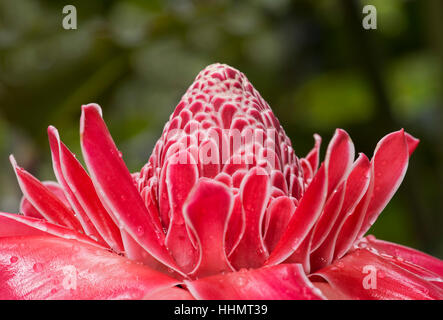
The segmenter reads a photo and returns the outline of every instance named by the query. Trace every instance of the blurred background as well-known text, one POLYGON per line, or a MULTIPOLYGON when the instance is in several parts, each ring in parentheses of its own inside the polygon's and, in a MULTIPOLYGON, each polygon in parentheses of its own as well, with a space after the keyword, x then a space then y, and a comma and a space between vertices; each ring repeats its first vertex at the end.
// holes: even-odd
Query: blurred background
POLYGON ((374 0, 370 1, 336 0, 262 0, 238 1, 146 0, 110 1, 0 0, 0 209, 16 213, 21 195, 7 157, 13 152, 19 163, 42 180, 54 180, 45 130, 50 123, 58 128, 65 143, 80 156, 79 135, 80 105, 95 101, 102 106, 107 124, 131 171, 138 171, 147 160, 163 126, 184 92, 201 69, 214 62, 227 63, 243 71, 273 109, 292 141, 297 154, 303 157, 313 145, 312 134, 316 132, 323 136, 323 151, 337 126, 349 131, 357 150, 372 156, 375 145, 384 134, 403 128, 422 140, 411 160, 404 183, 371 230, 377 237, 411 246, 443 258, 443 1, 374 0), (377 30, 363 30, 362 25, 364 4, 373 4, 377 9, 377 30), (67 3, 77 7, 77 30, 64 30, 62 9, 67 3))

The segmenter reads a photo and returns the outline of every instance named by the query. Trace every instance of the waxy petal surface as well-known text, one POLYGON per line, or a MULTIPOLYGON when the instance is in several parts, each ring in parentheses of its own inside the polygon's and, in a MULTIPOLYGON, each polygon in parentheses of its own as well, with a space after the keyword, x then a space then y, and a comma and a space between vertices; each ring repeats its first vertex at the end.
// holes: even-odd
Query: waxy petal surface
POLYGON ((42 219, 23 216, 16 214, 0 212, 0 238, 7 237, 32 236, 46 236, 51 235, 66 239, 75 239, 75 240, 99 247, 103 247, 101 245, 87 236, 69 228, 52 223, 42 219))
POLYGON ((104 240, 111 248, 118 252, 123 251, 123 246, 121 238, 120 231, 113 221, 106 210, 103 206, 91 180, 87 173, 79 162, 72 153, 60 140, 57 129, 50 127, 48 131, 51 148, 53 155, 54 168, 57 173, 58 179, 62 181, 66 190, 69 190, 69 196, 74 205, 73 207, 77 208, 77 212, 81 213, 85 216, 83 220, 89 222, 92 226, 94 233, 98 233, 98 236, 104 240))
POLYGON ((185 284, 193 296, 198 299, 219 300, 296 300, 300 299, 311 300, 316 300, 323 299, 321 292, 312 285, 305 275, 301 265, 295 264, 283 264, 275 266, 261 268, 247 271, 243 270, 236 272, 217 275, 193 281, 185 281, 185 284))
POLYGON ((267 214, 268 224, 264 238, 265 238, 265 243, 269 251, 272 252, 276 246, 281 236, 285 230, 291 218, 295 211, 295 206, 293 202, 290 198, 285 196, 281 196, 273 200, 269 205, 267 214))
POLYGON ((393 299, 397 300, 410 299, 422 300, 425 299, 443 299, 443 291, 435 285, 411 272, 392 263, 388 260, 366 249, 357 249, 331 265, 314 273, 310 278, 311 280, 315 279, 319 276, 325 279, 333 289, 339 291, 353 299, 393 299))
POLYGON ((263 220, 270 193, 270 184, 269 177, 265 170, 257 167, 250 171, 248 175, 244 178, 243 184, 240 188, 240 194, 243 206, 243 210, 245 219, 245 231, 238 245, 232 254, 230 258, 233 265, 236 269, 247 267, 260 267, 264 262, 268 255, 264 242, 262 230, 263 220))
POLYGON ((149 294, 159 290, 174 287, 179 281, 102 249, 72 240, 68 240, 52 237, 16 237, 0 238, 0 288, 0 299, 133 299, 141 299, 149 294))
MULTIPOLYGON (((65 204, 65 206, 69 208, 70 204, 68 200, 66 199, 65 194, 62 187, 57 183, 53 181, 42 181, 42 184, 46 187, 65 204)), ((34 218, 45 219, 33 205, 23 196, 21 201, 20 204, 20 208, 19 212, 23 213, 26 216, 32 217, 34 218)))
MULTIPOLYGON (((328 234, 319 247, 312 252, 311 257, 311 267, 316 270, 325 266, 331 263, 333 259, 338 238, 343 227, 349 216, 354 214, 357 221, 360 219, 362 220, 361 216, 366 212, 367 205, 367 201, 360 203, 362 197, 364 197, 369 185, 370 181, 368 174, 370 167, 368 159, 363 155, 361 155, 354 164, 352 170, 344 184, 345 190, 344 198, 338 216, 328 234)), ((346 242, 348 245, 348 237, 340 240, 346 242)), ((359 226, 349 226, 354 227, 358 230, 359 226)), ((354 229, 345 231, 349 233, 354 229)))
POLYGON ((234 271, 227 258, 225 240, 227 227, 233 204, 232 194, 223 184, 209 180, 210 179, 201 178, 191 195, 184 208, 184 216, 191 231, 195 234, 198 247, 199 257, 195 268, 190 275, 193 277, 202 277, 224 272, 234 271))
POLYGON ((318 134, 314 134, 315 144, 313 148, 307 155, 305 158, 309 163, 314 173, 316 172, 319 166, 320 160, 320 149, 322 140, 320 136, 318 134))
POLYGON ((76 214, 77 218, 81 224, 86 234, 94 238, 99 242, 104 244, 105 242, 91 221, 72 190, 67 183, 62 170, 60 158, 60 140, 58 132, 54 127, 50 126, 48 129, 48 134, 51 151, 53 165, 53 169, 58 182, 62 187, 62 191, 67 199, 69 206, 76 214))
POLYGON ((371 169, 371 165, 367 157, 361 154, 355 163, 354 167, 347 181, 346 188, 346 199, 343 208, 344 208, 345 218, 338 234, 336 244, 335 242, 334 256, 337 258, 341 258, 349 249, 352 245, 357 235, 366 213, 367 204, 365 204, 365 194, 372 191, 372 186, 370 189, 371 169))
POLYGON ((186 273, 191 271, 194 268, 197 257, 197 253, 191 239, 188 234, 188 230, 183 215, 183 206, 196 182, 198 177, 198 169, 196 164, 192 163, 193 159, 190 153, 183 151, 176 154, 170 159, 171 161, 167 168, 167 179, 166 179, 168 194, 168 198, 170 202, 171 216, 166 238, 166 245, 177 263, 186 273))
POLYGON ((442 277, 443 277, 443 262, 442 260, 417 250, 401 245, 386 241, 376 239, 374 236, 368 236, 361 240, 361 243, 366 245, 374 249, 381 254, 384 254, 399 258, 433 272, 442 277))
POLYGON ((326 197, 327 185, 325 167, 321 166, 313 180, 307 189, 290 221, 288 226, 274 250, 271 254, 266 263, 268 265, 274 265, 280 263, 288 258, 298 247, 309 233, 322 211, 326 197))
POLYGON ((373 224, 382 210, 383 210, 398 188, 404 177, 408 166, 409 152, 404 130, 402 130, 386 135, 377 145, 372 159, 374 183, 373 192, 362 226, 359 232, 359 237, 363 236, 373 224))
POLYGON ((328 235, 333 227, 338 217, 342 207, 345 195, 346 183, 342 182, 335 192, 331 195, 326 203, 322 213, 313 231, 312 241, 311 246, 311 250, 314 251, 321 245, 328 235))
POLYGON ((69 208, 53 193, 41 182, 29 173, 18 166, 13 156, 11 156, 10 160, 18 179, 19 184, 24 196, 41 215, 47 220, 54 223, 66 226, 75 230, 84 231, 80 223, 75 217, 73 211, 69 208))
POLYGON ((107 210, 111 211, 123 228, 151 255, 176 271, 179 269, 164 245, 165 235, 158 230, 156 224, 151 220, 141 197, 136 188, 130 173, 122 159, 121 155, 114 143, 101 116, 101 110, 99 106, 93 104, 84 106, 81 121, 81 141, 83 154, 95 187, 107 210))
POLYGON ((352 167, 354 161, 355 151, 354 146, 348 134, 343 129, 337 129, 328 146, 325 161, 327 167, 328 187, 328 196, 332 193, 342 180, 346 178, 352 167))

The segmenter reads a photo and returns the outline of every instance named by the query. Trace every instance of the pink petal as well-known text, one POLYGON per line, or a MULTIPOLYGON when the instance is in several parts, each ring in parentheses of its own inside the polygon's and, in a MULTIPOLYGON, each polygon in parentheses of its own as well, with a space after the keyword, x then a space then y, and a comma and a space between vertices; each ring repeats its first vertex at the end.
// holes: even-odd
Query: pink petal
POLYGON ((312 251, 316 250, 323 242, 326 238, 331 230, 341 210, 343 204, 345 193, 346 188, 345 187, 346 185, 343 181, 332 195, 331 195, 326 203, 322 213, 315 227, 311 247, 312 251))
MULTIPOLYGON (((53 181, 43 181, 42 184, 46 187, 65 204, 66 207, 70 208, 71 206, 69 202, 65 196, 63 189, 59 184, 53 181)), ((20 204, 20 212, 27 216, 41 219, 45 219, 44 218, 39 212, 36 208, 34 208, 30 202, 24 197, 22 197, 20 204)))
POLYGON ((312 242, 313 229, 311 229, 307 235, 303 240, 300 245, 298 245, 297 249, 294 251, 289 258, 285 260, 285 263, 294 263, 301 264, 305 273, 308 274, 311 272, 310 259, 310 250, 312 242))
POLYGON ((70 195, 79 211, 86 215, 85 220, 89 220, 99 234, 111 248, 118 252, 123 250, 123 246, 119 229, 103 206, 97 194, 93 184, 89 176, 80 163, 66 146, 60 141, 58 133, 55 128, 50 127, 48 131, 54 156, 54 166, 56 166, 60 179, 64 181, 66 189, 70 190, 70 195))
POLYGON ((110 134, 101 116, 101 108, 97 105, 91 104, 82 107, 81 126, 81 143, 85 161, 90 171, 92 181, 107 211, 112 213, 124 229, 151 255, 174 270, 178 271, 178 267, 168 252, 164 244, 165 237, 163 232, 158 230, 155 222, 151 220, 143 201, 134 184, 131 175, 114 143, 110 134))
POLYGON ((296 264, 283 264, 270 267, 264 267, 247 271, 243 270, 236 272, 216 275, 211 277, 202 278, 194 281, 184 281, 192 295, 198 299, 219 300, 313 300, 324 299, 319 290, 314 287, 306 277, 301 266, 296 264))
POLYGON ((332 288, 353 299, 393 299, 397 300, 402 299, 443 299, 443 291, 432 283, 392 263, 378 255, 365 249, 357 249, 331 265, 315 273, 310 276, 311 280, 325 279, 332 288))
POLYGON ((369 185, 371 177, 371 164, 365 155, 362 154, 356 162, 355 166, 348 179, 346 191, 347 193, 345 197, 346 201, 353 199, 354 203, 352 206, 345 203, 344 207, 352 212, 345 219, 343 224, 338 234, 334 252, 334 258, 340 258, 349 250, 357 236, 359 230, 365 216, 367 204, 365 204, 366 201, 364 197, 365 193, 371 192, 372 188, 369 189, 369 185), (362 205, 354 206, 361 201, 362 205), (353 195, 348 194, 350 191, 353 195))
POLYGON ((215 141, 210 139, 203 142, 199 147, 199 160, 201 175, 210 178, 214 178, 220 171, 220 163, 218 147, 215 141))
POLYGON ((443 277, 443 261, 437 258, 411 248, 397 244, 381 240, 379 240, 372 236, 368 236, 362 240, 368 243, 368 245, 376 250, 381 254, 387 254, 396 257, 398 257, 406 261, 431 271, 443 277))
POLYGON ((49 140, 52 156, 53 167, 57 180, 63 188, 62 191, 66 197, 70 207, 73 209, 83 228, 86 234, 96 239, 100 243, 104 244, 105 242, 93 224, 76 197, 66 181, 62 170, 60 158, 60 141, 58 131, 54 127, 50 126, 48 129, 48 134, 49 140))
MULTIPOLYGON (((428 281, 442 290, 443 294, 443 275, 440 275, 432 271, 405 259, 399 255, 394 255, 388 254, 384 252, 379 251, 373 246, 368 242, 367 238, 373 238, 369 235, 366 239, 362 239, 359 243, 354 246, 354 248, 363 248, 367 249, 393 264, 398 266, 427 281, 428 281)), ((417 255, 421 254, 422 256, 426 255, 417 251, 417 255)), ((437 261, 439 259, 433 258, 437 261)))
POLYGON ((409 156, 411 156, 413 152, 414 152, 420 141, 420 140, 416 138, 409 134, 410 133, 405 132, 406 141, 408 145, 408 150, 409 156))
POLYGON ((16 174, 19 184, 24 196, 41 215, 47 220, 51 222, 65 226, 78 231, 83 231, 83 229, 79 222, 75 217, 73 211, 64 204, 61 200, 36 178, 26 171, 18 166, 13 156, 11 154, 10 160, 16 174))
POLYGON ((168 166, 167 171, 167 176, 166 181, 171 211, 171 217, 166 239, 166 245, 177 263, 181 267, 184 272, 188 273, 194 268, 197 257, 197 253, 190 237, 189 238, 187 227, 183 215, 183 206, 198 178, 198 172, 197 165, 192 163, 192 156, 186 151, 181 151, 170 157, 169 161, 171 161, 168 166), (180 159, 184 159, 187 163, 179 163, 180 159))
MULTIPOLYGON (((58 183, 51 181, 43 181, 42 184, 46 187, 65 204, 66 207, 70 208, 71 206, 69 202, 65 196, 63 189, 58 183)), ((39 212, 36 208, 34 208, 30 202, 24 197, 22 197, 22 199, 20 203, 20 212, 27 216, 41 219, 45 219, 44 218, 39 212)))
POLYGON ((189 198, 184 209, 184 217, 190 229, 195 234, 198 246, 199 257, 195 268, 190 275, 193 277, 198 278, 224 272, 234 271, 227 258, 225 247, 225 240, 229 217, 231 213, 233 205, 232 195, 229 189, 222 184, 205 178, 201 178, 189 198))
POLYGON ((124 256, 134 261, 141 263, 151 269, 161 272, 177 279, 182 279, 183 277, 179 274, 176 273, 171 269, 157 260, 151 255, 132 238, 129 233, 124 230, 123 229, 121 235, 124 248, 124 256))
POLYGON ((158 194, 159 212, 160 219, 164 228, 167 229, 169 228, 170 218, 170 210, 169 197, 167 189, 167 177, 168 161, 161 170, 160 179, 158 190, 158 194))
POLYGON ((310 164, 311 167, 315 174, 316 170, 317 171, 320 161, 319 159, 320 155, 320 150, 322 139, 318 134, 314 134, 315 144, 313 148, 307 155, 305 158, 310 164))
POLYGON ((60 225, 54 224, 45 220, 22 216, 21 215, 8 213, 0 212, 0 238, 5 237, 35 236, 46 236, 50 235, 66 239, 73 239, 99 247, 100 245, 90 238, 76 231, 60 225))
MULTIPOLYGON (((359 202, 365 194, 369 182, 368 171, 370 167, 368 160, 362 153, 355 163, 349 176, 345 184, 345 196, 339 214, 327 236, 322 243, 311 255, 311 266, 313 270, 317 270, 331 263, 333 259, 338 236, 348 216, 350 216, 355 210, 359 212, 356 216, 361 217, 360 210, 364 213, 367 206, 367 202, 362 202, 362 209, 358 209, 359 202)), ((349 239, 344 238, 345 241, 349 239)))
POLYGON ((283 192, 284 194, 288 194, 288 189, 286 181, 282 172, 278 170, 273 170, 271 174, 271 182, 272 186, 277 188, 283 192))
POLYGON ((244 213, 242 209, 242 204, 240 194, 236 194, 234 197, 234 202, 232 212, 229 219, 228 225, 228 229, 226 235, 226 251, 229 257, 238 245, 245 231, 245 218, 244 213))
POLYGON ((404 130, 402 130, 386 135, 377 145, 372 160, 374 179, 374 187, 372 196, 361 228, 358 235, 359 238, 365 234, 375 221, 380 213, 385 207, 396 191, 404 178, 408 164, 409 153, 404 130))
POLYGON ((354 146, 349 136, 345 131, 341 129, 337 129, 333 137, 329 143, 325 159, 325 163, 327 164, 328 186, 328 190, 327 194, 330 195, 334 189, 338 186, 341 181, 347 177, 347 175, 351 169, 354 159, 355 153, 354 146))
POLYGON ((289 197, 285 196, 281 196, 272 200, 269 205, 267 212, 268 226, 267 226, 264 238, 265 238, 265 243, 269 252, 272 252, 276 246, 280 238, 287 226, 296 208, 293 202, 289 197))
POLYGON ((266 265, 274 265, 280 263, 290 257, 310 232, 323 208, 326 197, 327 184, 324 164, 322 165, 313 179, 302 198, 286 229, 277 245, 266 262, 266 265))
POLYGON ((337 290, 335 290, 326 282, 313 282, 313 285, 321 291, 323 295, 328 299, 326 300, 351 300, 350 298, 341 292, 337 290))
POLYGON ((158 272, 102 249, 73 240, 68 240, 52 237, 12 237, 0 239, 0 299, 126 299, 140 299, 156 291, 173 287, 178 284, 178 281, 158 272))
POLYGON ((240 188, 240 194, 243 206, 243 210, 245 219, 245 231, 238 245, 230 257, 231 262, 236 269, 247 267, 260 267, 264 262, 268 255, 263 239, 262 227, 264 215, 270 194, 270 178, 264 169, 255 166, 245 177, 240 188))
POLYGON ((35 218, 41 219, 45 219, 39 212, 36 208, 34 208, 30 202, 24 197, 23 196, 20 203, 20 207, 19 211, 25 215, 25 216, 35 218))
POLYGON ((64 191, 60 184, 57 183, 53 181, 42 181, 43 185, 44 185, 55 195, 61 200, 66 207, 70 208, 71 206, 68 200, 65 195, 64 191))
POLYGON ((309 184, 312 179, 313 175, 314 177, 314 172, 309 162, 305 159, 300 159, 300 164, 303 171, 303 175, 304 181, 305 183, 309 184))

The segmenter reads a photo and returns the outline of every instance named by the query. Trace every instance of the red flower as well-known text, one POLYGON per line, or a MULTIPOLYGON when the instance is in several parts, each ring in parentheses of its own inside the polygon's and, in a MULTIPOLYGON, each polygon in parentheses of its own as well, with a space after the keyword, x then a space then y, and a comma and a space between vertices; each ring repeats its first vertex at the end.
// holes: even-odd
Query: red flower
POLYGON ((378 240, 371 236, 363 237, 393 195, 404 177, 410 156, 419 141, 402 130, 386 135, 378 144, 371 161, 362 153, 355 161, 353 144, 346 131, 338 129, 328 146, 325 161, 320 164, 319 153, 321 138, 315 134, 315 146, 305 158, 297 158, 283 129, 267 104, 242 73, 226 65, 214 64, 200 73, 172 114, 148 162, 138 174, 130 174, 102 119, 100 106, 93 104, 83 106, 81 120, 81 145, 89 174, 61 141, 55 127, 48 130, 54 170, 58 183, 48 182, 42 183, 11 160, 24 196, 19 210, 25 215, 0 213, 0 298, 7 299, 317 299, 332 298, 365 299, 443 299, 443 261, 406 247, 378 240))

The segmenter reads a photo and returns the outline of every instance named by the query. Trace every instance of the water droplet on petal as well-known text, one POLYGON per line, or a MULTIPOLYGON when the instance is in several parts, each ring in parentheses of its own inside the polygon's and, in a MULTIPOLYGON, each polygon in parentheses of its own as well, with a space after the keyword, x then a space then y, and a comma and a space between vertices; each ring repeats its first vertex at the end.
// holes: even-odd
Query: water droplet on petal
POLYGON ((35 263, 33 266, 33 270, 36 272, 41 272, 43 269, 43 265, 40 263, 35 263))
POLYGON ((144 234, 144 230, 142 226, 139 226, 137 229, 137 235, 139 236, 143 236, 144 234))

